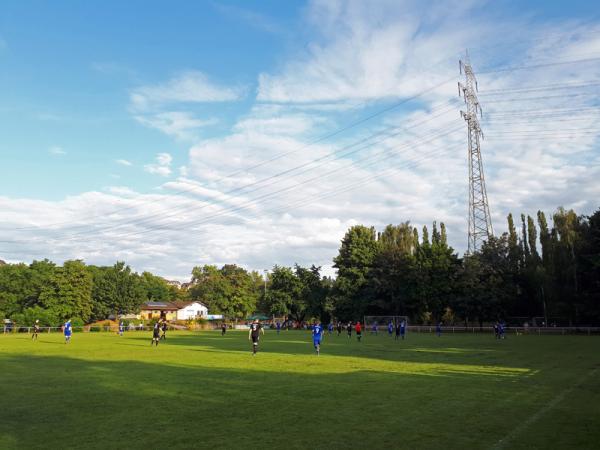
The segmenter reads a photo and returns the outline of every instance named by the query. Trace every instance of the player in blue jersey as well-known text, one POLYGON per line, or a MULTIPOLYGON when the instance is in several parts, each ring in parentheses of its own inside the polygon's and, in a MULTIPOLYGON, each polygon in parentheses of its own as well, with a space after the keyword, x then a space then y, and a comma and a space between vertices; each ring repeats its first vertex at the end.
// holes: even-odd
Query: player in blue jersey
POLYGON ((330 322, 328 325, 328 334, 331 335, 332 335, 333 331, 334 331, 334 327, 333 322, 330 322))
POLYGON ((406 331, 406 323, 403 319, 400 324, 400 331, 401 339, 404 340, 406 331))
POLYGON ((71 338, 72 332, 71 320, 70 319, 64 324, 63 329, 63 331, 65 339, 65 344, 69 343, 71 338))
POLYGON ((119 336, 123 336, 124 328, 124 326, 123 321, 120 321, 119 326, 119 333, 118 331, 119 336))
POLYGON ((323 334, 323 328, 320 322, 317 322, 313 327, 312 331, 313 343, 314 347, 318 356, 320 353, 320 347, 323 334))
POLYGON ((388 335, 391 337, 394 331, 394 326, 392 321, 391 320, 388 324, 387 328, 388 330, 388 335))
POLYGON ((439 321, 436 326, 436 335, 439 337, 441 337, 442 331, 442 327, 441 329, 442 323, 443 322, 439 321))
POLYGON ((277 334, 280 334, 281 328, 281 324, 278 320, 276 323, 276 330, 277 334))
POLYGON ((376 321, 372 326, 371 330, 371 334, 373 334, 377 335, 378 333, 378 325, 376 321))

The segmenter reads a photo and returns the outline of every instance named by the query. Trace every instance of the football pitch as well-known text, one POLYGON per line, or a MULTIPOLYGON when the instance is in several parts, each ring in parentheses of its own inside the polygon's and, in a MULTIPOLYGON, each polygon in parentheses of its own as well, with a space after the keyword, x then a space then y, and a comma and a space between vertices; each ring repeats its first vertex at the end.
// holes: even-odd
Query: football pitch
POLYGON ((127 332, 122 338, 112 333, 74 333, 72 343, 65 346, 61 334, 41 334, 36 343, 26 334, 0 335, 0 448, 165 448, 407 448, 497 449, 504 448, 598 448, 600 440, 600 336, 510 336, 501 342, 488 335, 456 334, 436 335, 413 333, 399 343, 386 335, 365 335, 361 343, 344 335, 325 335, 320 357, 315 355, 309 331, 268 331, 261 339, 259 355, 252 357, 247 332, 228 332, 223 338, 219 332, 170 332, 158 347, 151 347, 149 332, 127 332))

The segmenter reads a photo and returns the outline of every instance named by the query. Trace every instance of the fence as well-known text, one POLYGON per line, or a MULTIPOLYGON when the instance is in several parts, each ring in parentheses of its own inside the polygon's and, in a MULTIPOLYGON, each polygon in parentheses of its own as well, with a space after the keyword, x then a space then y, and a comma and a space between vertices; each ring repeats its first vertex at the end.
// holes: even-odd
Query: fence
MULTIPOLYGON (((534 334, 541 335, 571 335, 575 334, 594 335, 600 335, 600 327, 583 326, 575 327, 524 327, 505 327, 505 334, 517 334, 530 335, 534 334)), ((480 333, 485 334, 490 333, 494 333, 494 326, 475 327, 455 326, 441 326, 442 334, 447 333, 467 333, 476 334, 480 333)), ((410 325, 406 328, 409 332, 424 333, 435 333, 437 327, 426 325, 410 325)))
MULTIPOLYGON (((600 327, 583 326, 577 327, 505 327, 505 334, 539 335, 600 335, 600 327)), ((442 326, 441 329, 442 334, 452 333, 485 334, 490 334, 495 332, 493 326, 476 327, 453 326, 442 326)), ((94 326, 87 325, 72 327, 73 331, 90 332, 118 332, 118 326, 114 325, 108 326, 94 326)), ((408 325, 406 331, 416 333, 435 333, 437 327, 428 325, 408 325)), ((33 333, 33 327, 16 326, 4 326, 3 333, 33 333)), ((124 326, 124 332, 145 331, 151 331, 153 326, 143 326, 137 325, 132 327, 124 326)), ((40 327, 40 333, 62 332, 63 327, 40 327)), ((185 329, 185 327, 176 327, 169 325, 167 330, 171 331, 181 329, 185 329)), ((248 329, 240 326, 235 329, 248 329)))
MULTIPOLYGON (((119 330, 118 324, 109 326, 105 325, 100 326, 98 325, 85 325, 83 326, 73 326, 71 327, 73 331, 84 332, 118 332, 119 330)), ((3 331, 4 334, 11 333, 33 333, 33 327, 29 326, 28 327, 22 326, 14 325, 12 326, 4 326, 3 331)), ((138 331, 151 331, 153 327, 151 326, 145 326, 137 325, 132 327, 126 326, 122 329, 127 332, 138 331)), ((63 332, 63 327, 39 327, 39 333, 63 332)), ((177 328, 169 325, 167 330, 176 330, 177 328)))

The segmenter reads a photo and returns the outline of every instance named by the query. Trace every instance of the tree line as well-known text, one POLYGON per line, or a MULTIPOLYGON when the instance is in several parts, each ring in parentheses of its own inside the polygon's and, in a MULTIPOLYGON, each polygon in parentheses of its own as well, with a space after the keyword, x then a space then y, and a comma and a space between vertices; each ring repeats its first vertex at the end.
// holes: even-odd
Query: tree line
POLYGON ((560 208, 552 215, 553 225, 550 229, 545 213, 539 211, 536 218, 520 215, 520 227, 510 213, 507 218, 509 232, 489 239, 477 253, 460 258, 448 244, 444 223, 438 228, 434 221, 430 236, 427 226, 420 231, 407 222, 396 226, 390 225, 378 233, 375 229, 359 225, 351 228, 345 235, 334 265, 339 273, 332 290, 330 302, 336 317, 356 319, 366 315, 408 315, 414 323, 428 323, 440 321, 465 324, 504 320, 520 323, 536 318, 539 323, 563 325, 600 325, 600 209, 590 217, 579 216, 573 211, 560 208))
POLYGON ((103 319, 111 315, 135 313, 145 301, 199 300, 207 305, 211 313, 242 320, 255 312, 301 322, 308 320, 360 320, 365 315, 407 315, 413 323, 431 323, 435 322, 475 324, 498 320, 528 321, 535 316, 540 323, 564 325, 600 325, 600 209, 590 217, 578 216, 574 211, 560 208, 552 216, 551 228, 544 213, 539 211, 535 217, 520 215, 516 221, 511 213, 507 218, 508 232, 489 239, 477 253, 460 257, 448 243, 446 228, 443 223, 417 229, 408 222, 388 226, 381 231, 362 225, 351 226, 343 238, 337 255, 333 260, 337 275, 335 279, 323 276, 320 267, 274 266, 266 277, 233 264, 196 266, 192 270, 190 283, 180 288, 149 272, 135 273, 123 262, 104 267, 87 265, 81 260, 66 261, 61 267, 47 260, 24 264, 0 264, 0 315, 26 324, 38 318, 44 325, 54 325, 69 317, 83 323, 103 319))

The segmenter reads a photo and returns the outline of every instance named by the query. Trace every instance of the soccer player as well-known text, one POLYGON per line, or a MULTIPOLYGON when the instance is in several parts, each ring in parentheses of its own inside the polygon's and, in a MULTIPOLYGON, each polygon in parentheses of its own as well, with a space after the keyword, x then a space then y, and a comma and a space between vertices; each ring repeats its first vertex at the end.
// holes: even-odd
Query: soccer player
POLYGON ((36 340, 37 341, 39 330, 40 332, 39 322, 40 321, 36 319, 33 329, 32 340, 36 340))
POLYGON ((277 334, 280 334, 281 328, 281 324, 278 320, 276 323, 276 330, 277 334))
POLYGON ((63 329, 63 331, 65 339, 65 344, 71 343, 70 342, 70 341, 72 333, 71 321, 70 319, 64 324, 63 329))
POLYGON ((436 326, 436 335, 439 337, 441 337, 442 331, 441 327, 442 323, 443 322, 439 321, 436 326))
POLYGON ((223 336, 227 333, 226 332, 227 327, 224 321, 221 325, 222 336, 223 336))
POLYGON ((264 330, 262 326, 257 319, 250 325, 249 334, 249 340, 251 340, 253 345, 253 356, 255 356, 257 352, 260 334, 261 332, 264 336, 264 330))
POLYGON ((400 324, 400 331, 401 339, 404 340, 405 338, 406 327, 406 323, 403 319, 400 324))
POLYGON ((323 328, 320 322, 318 320, 317 323, 314 325, 312 330, 313 344, 317 354, 317 357, 320 353, 320 347, 321 341, 323 334, 323 328))
POLYGON ((362 334, 362 327, 360 321, 357 321, 355 328, 356 333, 358 342, 361 342, 362 334))
POLYGON ((337 330, 338 336, 340 336, 342 331, 343 325, 342 327, 342 323, 339 321, 338 320, 337 326, 337 330))
POLYGON ((160 322, 156 322, 153 327, 153 337, 151 343, 151 347, 154 343, 157 347, 158 346, 160 338, 160 330, 161 332, 160 326, 160 322))
POLYGON ((328 325, 328 333, 330 336, 333 332, 334 328, 333 322, 330 322, 328 325))
POLYGON ((500 321, 498 325, 498 331, 500 340, 501 339, 505 339, 505 326, 504 322, 500 321))
POLYGON ((372 334, 373 334, 377 335, 378 333, 378 326, 376 321, 372 326, 371 333, 372 334))
POLYGON ((168 327, 166 319, 162 322, 162 334, 161 339, 167 340, 166 339, 166 334, 168 327))
POLYGON ((395 340, 399 340, 400 339, 401 331, 401 323, 399 322, 397 322, 395 328, 395 340))
POLYGON ((119 336, 123 336, 124 328, 124 326, 123 321, 120 321, 119 326, 118 332, 119 336))
POLYGON ((391 320, 388 324, 388 335, 391 337, 393 333, 394 329, 394 326, 391 320))
POLYGON ((352 323, 350 322, 349 321, 346 327, 347 332, 349 340, 351 338, 352 334, 352 323))

